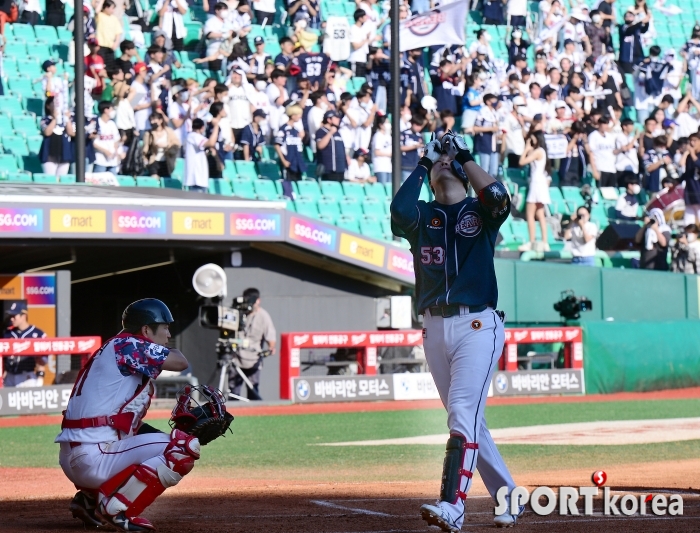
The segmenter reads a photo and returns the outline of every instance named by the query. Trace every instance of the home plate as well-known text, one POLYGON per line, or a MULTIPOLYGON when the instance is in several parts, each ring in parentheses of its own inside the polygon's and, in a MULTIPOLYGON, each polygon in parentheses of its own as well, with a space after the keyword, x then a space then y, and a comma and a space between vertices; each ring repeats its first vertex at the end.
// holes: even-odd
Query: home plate
MULTIPOLYGON (((544 425, 504 428, 490 430, 492 436, 497 444, 560 445, 616 445, 641 444, 693 440, 700 440, 700 418, 676 418, 668 419, 607 421, 544 425)), ((421 436, 390 439, 327 443, 317 444, 321 446, 368 446, 391 445, 444 445, 448 437, 447 433, 421 436)))

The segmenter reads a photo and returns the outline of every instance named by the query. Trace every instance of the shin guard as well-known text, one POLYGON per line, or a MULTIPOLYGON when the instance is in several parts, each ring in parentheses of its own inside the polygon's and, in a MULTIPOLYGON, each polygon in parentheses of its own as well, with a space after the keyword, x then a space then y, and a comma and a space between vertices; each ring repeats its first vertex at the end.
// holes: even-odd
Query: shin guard
POLYGON ((468 443, 463 435, 459 434, 451 434, 447 442, 443 470, 440 495, 440 500, 453 504, 457 503, 458 499, 466 500, 466 492, 461 489, 462 477, 470 478, 472 477, 472 472, 464 469, 464 461, 467 448, 468 449, 478 450, 478 444, 474 443, 468 443))

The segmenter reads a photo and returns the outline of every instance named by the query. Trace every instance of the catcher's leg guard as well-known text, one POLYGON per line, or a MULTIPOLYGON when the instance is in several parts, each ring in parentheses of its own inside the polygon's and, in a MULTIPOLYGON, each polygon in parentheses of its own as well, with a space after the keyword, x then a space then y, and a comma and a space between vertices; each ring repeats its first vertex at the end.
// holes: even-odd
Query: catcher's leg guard
POLYGON ((99 490, 103 497, 99 506, 99 514, 114 526, 126 531, 144 531, 155 528, 146 520, 137 516, 169 487, 176 485, 193 468, 195 460, 199 458, 199 443, 197 439, 175 428, 171 433, 171 441, 167 446, 161 459, 150 460, 143 464, 130 467, 102 485, 99 490))
POLYGON ((468 443, 465 437, 460 434, 451 434, 446 445, 446 452, 444 461, 440 495, 440 500, 453 504, 457 503, 458 499, 466 500, 466 487, 463 491, 461 487, 462 478, 465 477, 471 479, 473 475, 471 471, 465 470, 463 466, 466 452, 469 449, 478 450, 478 444, 474 443, 468 443))

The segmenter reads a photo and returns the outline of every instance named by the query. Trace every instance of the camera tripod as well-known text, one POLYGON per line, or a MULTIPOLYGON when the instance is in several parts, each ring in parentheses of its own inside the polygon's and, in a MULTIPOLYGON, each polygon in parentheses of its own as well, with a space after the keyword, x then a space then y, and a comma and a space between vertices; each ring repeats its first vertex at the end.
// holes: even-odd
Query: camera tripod
POLYGON ((242 370, 234 357, 226 357, 226 356, 218 361, 221 368, 219 382, 219 389, 225 397, 232 397, 238 400, 248 402, 250 401, 250 399, 233 393, 228 390, 228 379, 229 372, 236 372, 240 376, 247 387, 250 395, 254 396, 253 400, 262 400, 261 396, 256 391, 249 379, 242 370), (225 394, 228 391, 228 396, 225 394))

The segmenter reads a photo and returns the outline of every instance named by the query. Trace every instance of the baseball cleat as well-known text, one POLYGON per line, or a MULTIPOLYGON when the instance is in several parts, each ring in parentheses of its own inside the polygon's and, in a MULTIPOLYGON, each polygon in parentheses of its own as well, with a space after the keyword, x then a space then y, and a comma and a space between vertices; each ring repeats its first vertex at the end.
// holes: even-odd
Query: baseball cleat
POLYGON ((98 527, 102 526, 102 522, 95 516, 96 506, 96 501, 88 494, 82 491, 78 491, 70 503, 69 508, 74 518, 77 518, 83 522, 86 527, 98 527))
POLYGON ((429 525, 438 527, 443 531, 450 533, 460 533, 460 528, 456 526, 455 522, 447 512, 438 506, 435 505, 423 504, 420 509, 422 519, 426 521, 429 525))
POLYGON ((127 517, 123 511, 114 516, 103 513, 102 514, 99 509, 95 512, 97 517, 102 520, 102 524, 117 530, 134 533, 155 531, 156 529, 154 525, 147 519, 140 517, 127 517))
POLYGON ((525 506, 521 505, 519 508, 519 513, 516 515, 509 514, 505 514, 498 516, 494 517, 494 522, 497 527, 513 527, 517 523, 517 519, 524 514, 525 506))

